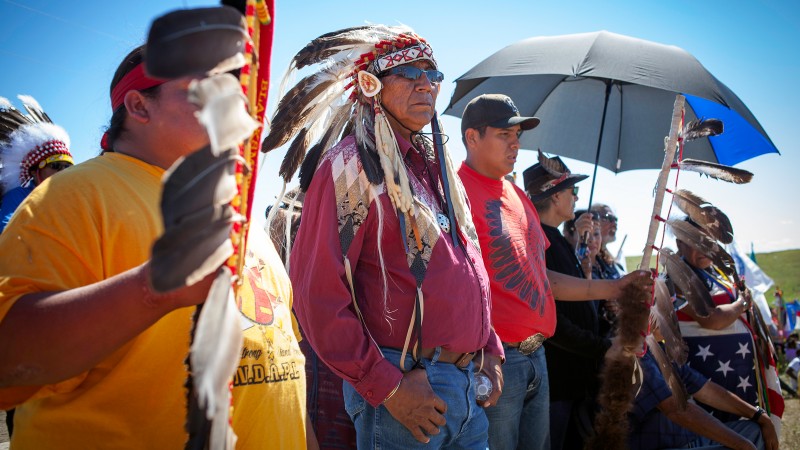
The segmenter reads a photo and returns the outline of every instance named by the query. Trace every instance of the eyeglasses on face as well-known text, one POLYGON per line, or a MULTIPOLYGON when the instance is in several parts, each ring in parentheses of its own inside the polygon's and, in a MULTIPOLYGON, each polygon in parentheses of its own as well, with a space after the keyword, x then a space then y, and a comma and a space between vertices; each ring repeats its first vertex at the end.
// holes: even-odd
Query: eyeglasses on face
POLYGON ((57 171, 61 171, 68 168, 72 166, 70 163, 61 161, 56 161, 58 162, 53 162, 46 165, 46 167, 51 169, 52 170, 57 171))
POLYGON ((612 214, 610 213, 606 213, 601 215, 600 214, 599 220, 604 221, 610 223, 614 223, 614 224, 618 222, 618 218, 612 214))
POLYGON ((438 84, 442 82, 444 78, 443 72, 433 69, 424 70, 414 66, 406 65, 402 65, 390 69, 382 74, 386 76, 391 75, 399 75, 410 80, 416 80, 424 73, 431 83, 438 84))
POLYGON ((575 185, 572 188, 572 194, 575 196, 577 196, 579 191, 579 186, 575 185))

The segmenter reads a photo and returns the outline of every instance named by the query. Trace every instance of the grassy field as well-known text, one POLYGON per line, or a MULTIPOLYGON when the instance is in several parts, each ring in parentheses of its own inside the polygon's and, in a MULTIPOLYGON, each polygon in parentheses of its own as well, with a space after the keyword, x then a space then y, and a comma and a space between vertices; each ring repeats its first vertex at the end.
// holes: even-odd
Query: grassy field
MULTIPOLYGON (((776 286, 783 290, 785 301, 791 301, 794 299, 800 299, 800 249, 767 253, 756 254, 756 262, 766 274, 775 281, 775 286, 767 292, 766 297, 771 304, 774 302, 774 291, 776 286)), ((641 259, 639 256, 625 258, 629 269, 636 267, 641 259)))

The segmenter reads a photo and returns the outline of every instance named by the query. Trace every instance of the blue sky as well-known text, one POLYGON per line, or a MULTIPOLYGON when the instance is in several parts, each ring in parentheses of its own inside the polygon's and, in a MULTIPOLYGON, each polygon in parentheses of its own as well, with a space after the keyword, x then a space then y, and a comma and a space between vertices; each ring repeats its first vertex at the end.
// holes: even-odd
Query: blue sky
MULTIPOLYGON (((800 211, 797 198, 800 193, 800 128, 797 111, 800 95, 796 82, 800 66, 800 7, 794 0, 708 1, 592 1, 548 2, 533 0, 482 2, 469 1, 341 2, 276 0, 275 22, 276 36, 273 48, 273 86, 277 84, 292 55, 308 41, 325 32, 366 23, 407 24, 431 42, 446 78, 436 105, 442 113, 454 89, 453 80, 496 51, 512 43, 532 36, 548 36, 604 30, 677 46, 693 54, 715 76, 735 92, 753 112, 782 154, 764 155, 737 165, 756 174, 752 183, 740 187, 685 173, 679 186, 690 189, 722 208, 731 217, 739 244, 748 249, 752 241, 758 253, 800 247, 800 211)), ((108 98, 108 85, 119 60, 132 48, 143 41, 151 19, 174 8, 213 5, 207 1, 140 0, 136 2, 28 0, 0 0, 0 96, 11 98, 21 93, 35 96, 53 119, 71 133, 73 154, 82 162, 99 152, 99 139, 111 113, 108 98)), ((651 170, 627 172, 616 175, 602 168, 598 172, 595 200, 611 204, 621 217, 619 239, 628 234, 623 253, 630 255, 642 253, 657 171, 651 170)), ((253 213, 259 215, 280 191, 277 169, 284 152, 280 149, 264 157, 253 213)), ((443 115, 444 129, 453 137, 449 143, 455 161, 462 161, 465 154, 459 138, 459 119, 443 115)), ((516 169, 519 173, 535 162, 535 152, 520 152, 516 169)), ((572 172, 591 174, 591 165, 567 159, 572 172)), ((270 90, 268 113, 275 107, 277 92, 270 90)), ((588 193, 591 180, 584 181, 581 191, 588 193)), ((578 207, 588 202, 587 194, 579 200, 578 207)))

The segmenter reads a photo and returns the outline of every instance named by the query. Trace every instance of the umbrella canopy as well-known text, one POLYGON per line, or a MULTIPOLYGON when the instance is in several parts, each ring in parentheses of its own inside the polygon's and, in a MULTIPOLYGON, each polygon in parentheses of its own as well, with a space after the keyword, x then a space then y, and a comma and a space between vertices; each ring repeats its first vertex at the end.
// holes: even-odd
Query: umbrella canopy
POLYGON ((495 53, 456 80, 456 89, 445 113, 460 117, 466 104, 477 95, 492 93, 505 94, 512 98, 523 116, 537 116, 543 120, 535 131, 522 135, 522 148, 535 149, 597 164, 615 172, 638 169, 660 168, 663 161, 664 139, 667 135, 676 94, 683 93, 687 99, 686 121, 698 118, 718 118, 724 122, 725 130, 721 135, 688 143, 684 151, 684 157, 732 165, 762 154, 778 151, 752 113, 734 93, 710 73, 690 54, 679 48, 607 32, 601 32, 530 38, 511 45, 495 53))

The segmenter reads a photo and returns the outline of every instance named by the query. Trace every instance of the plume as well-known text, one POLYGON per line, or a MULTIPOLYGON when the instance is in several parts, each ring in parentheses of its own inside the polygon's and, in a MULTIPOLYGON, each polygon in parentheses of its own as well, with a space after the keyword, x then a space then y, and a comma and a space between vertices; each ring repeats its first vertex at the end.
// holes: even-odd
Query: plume
POLYGON ((539 148, 538 153, 538 161, 543 169, 551 175, 555 177, 559 177, 565 172, 566 168, 564 164, 560 160, 556 158, 549 158, 545 156, 543 152, 539 148))
POLYGON ((342 74, 332 73, 332 69, 307 76, 291 89, 279 102, 271 121, 272 127, 269 134, 262 143, 262 152, 267 152, 283 145, 287 142, 305 126, 319 102, 319 96, 324 93, 335 83, 341 80, 342 74))
POLYGON ((715 240, 705 233, 688 222, 680 219, 671 219, 667 221, 667 226, 674 236, 686 244, 699 251, 712 260, 715 266, 727 276, 733 279, 738 284, 739 279, 733 258, 715 240))
MULTIPOLYGON (((333 145, 335 140, 339 139, 343 135, 342 131, 348 121, 350 111, 345 108, 340 108, 333 119, 330 127, 319 141, 307 152, 306 157, 302 162, 299 174, 300 182, 300 186, 303 191, 307 190, 310 185, 313 175, 324 152, 333 145)), ((287 173, 295 173, 293 171, 287 173)))
POLYGON ((31 117, 35 119, 34 122, 47 122, 52 123, 52 121, 48 115, 44 111, 40 104, 32 96, 26 95, 18 95, 18 98, 22 101, 23 105, 28 112, 31 117))
POLYGON ((699 120, 694 120, 687 123, 682 130, 682 136, 684 141, 687 142, 698 139, 718 135, 722 133, 724 129, 723 122, 717 119, 701 119, 699 120))
POLYGON ((659 252, 665 262, 663 262, 667 273, 679 292, 687 301, 692 307, 697 315, 703 317, 707 317, 715 306, 706 287, 700 279, 688 265, 669 249, 663 248, 659 252))
POLYGON ((309 137, 308 129, 303 128, 297 135, 289 147, 279 169, 279 175, 288 182, 302 162, 306 155, 306 150, 309 144, 309 137))
POLYGON ((737 184, 742 184, 749 183, 754 175, 751 172, 725 165, 692 159, 684 159, 678 163, 678 167, 682 170, 693 171, 707 176, 712 178, 737 184))
POLYGON ((665 280, 662 278, 655 279, 655 307, 651 309, 651 317, 655 323, 665 343, 666 352, 670 360, 680 366, 687 362, 688 348, 682 337, 673 304, 673 299, 665 280))
POLYGON ((324 34, 314 39, 298 52, 293 59, 293 68, 301 69, 307 66, 319 63, 335 55, 341 51, 355 46, 360 45, 371 40, 370 34, 374 34, 374 26, 365 25, 340 30, 324 34))
POLYGON ((724 244, 728 244, 732 242, 733 238, 733 232, 731 223, 728 217, 719 209, 702 198, 687 190, 678 190, 673 193, 673 201, 680 210, 687 214, 690 219, 699 225, 711 236, 724 244))
POLYGON ((651 354, 655 360, 667 384, 672 392, 672 396, 676 401, 681 412, 686 409, 689 395, 679 375, 661 347, 652 334, 647 336, 646 341, 651 354))
POLYGON ((6 97, 0 97, 0 142, 9 140, 12 133, 24 125, 32 123, 31 119, 14 107, 6 97))

